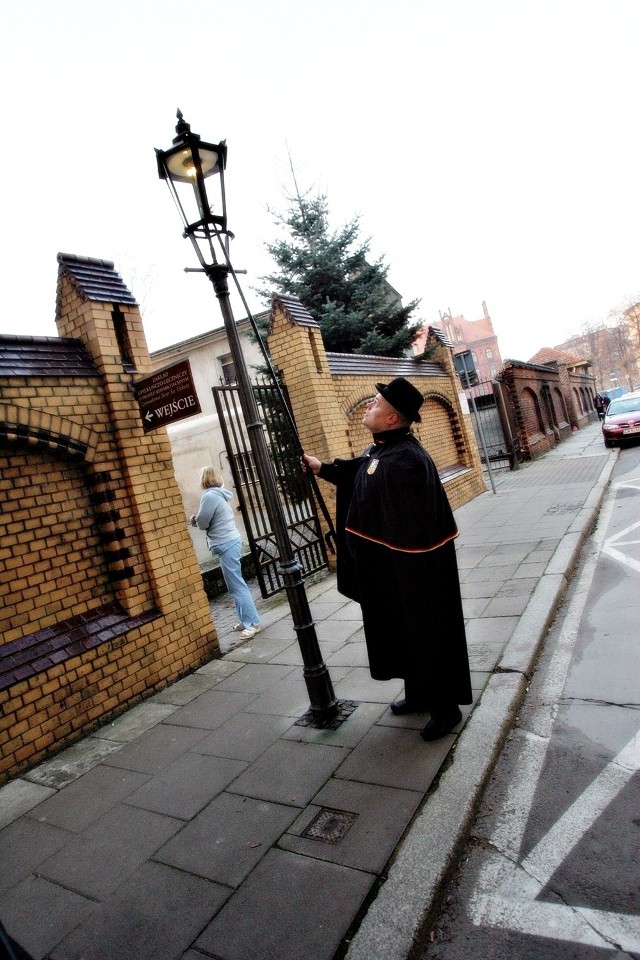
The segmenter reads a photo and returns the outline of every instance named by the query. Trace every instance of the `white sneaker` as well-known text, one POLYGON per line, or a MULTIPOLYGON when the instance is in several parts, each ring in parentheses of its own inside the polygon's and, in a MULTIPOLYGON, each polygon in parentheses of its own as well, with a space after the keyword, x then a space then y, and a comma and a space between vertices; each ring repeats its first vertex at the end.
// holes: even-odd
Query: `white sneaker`
POLYGON ((243 640, 248 640, 255 636, 261 629, 260 624, 255 626, 250 626, 243 629, 239 634, 239 638, 243 640))
POLYGON ((242 622, 238 622, 233 625, 232 630, 236 632, 240 632, 244 630, 245 628, 243 623, 242 622))

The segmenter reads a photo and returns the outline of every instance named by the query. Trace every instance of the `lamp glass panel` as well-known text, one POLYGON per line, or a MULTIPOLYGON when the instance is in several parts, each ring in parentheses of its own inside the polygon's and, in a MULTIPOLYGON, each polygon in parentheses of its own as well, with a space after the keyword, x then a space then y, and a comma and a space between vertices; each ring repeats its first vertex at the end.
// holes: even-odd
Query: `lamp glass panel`
MULTIPOLYGON (((191 146, 186 146, 181 149, 166 156, 166 167, 172 179, 177 181, 191 184, 195 182, 196 174, 193 152, 191 146)), ((219 155, 217 151, 201 148, 198 151, 203 178, 219 172, 219 155)))

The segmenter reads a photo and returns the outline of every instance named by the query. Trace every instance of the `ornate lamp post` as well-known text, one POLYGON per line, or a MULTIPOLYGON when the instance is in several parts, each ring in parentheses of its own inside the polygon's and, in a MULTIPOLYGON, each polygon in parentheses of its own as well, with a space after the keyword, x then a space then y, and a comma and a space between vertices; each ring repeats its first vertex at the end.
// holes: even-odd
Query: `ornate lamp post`
POLYGON ((227 152, 226 143, 206 143, 194 132, 178 110, 175 138, 167 151, 156 150, 159 177, 166 181, 184 224, 183 235, 191 240, 202 270, 211 281, 219 301, 236 373, 241 407, 247 428, 257 473, 279 552, 279 565, 303 659, 305 680, 310 699, 312 719, 322 726, 337 715, 339 708, 327 668, 323 661, 305 591, 301 565, 294 554, 268 453, 264 428, 250 380, 230 302, 228 279, 229 272, 228 241, 234 236, 228 231, 224 179, 227 152), (207 195, 207 181, 216 174, 221 196, 215 202, 207 195))

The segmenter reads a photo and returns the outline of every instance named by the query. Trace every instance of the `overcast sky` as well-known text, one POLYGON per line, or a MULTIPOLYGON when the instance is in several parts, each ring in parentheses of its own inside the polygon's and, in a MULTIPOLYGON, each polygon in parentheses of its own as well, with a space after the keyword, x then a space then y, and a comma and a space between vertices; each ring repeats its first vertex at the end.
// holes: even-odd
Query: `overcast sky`
POLYGON ((167 189, 157 176, 153 147, 168 148, 174 135, 176 107, 206 141, 228 140, 228 225, 236 235, 231 254, 252 310, 262 309, 250 288, 273 266, 263 246, 276 232, 266 206, 284 210, 290 153, 301 185, 327 194, 334 227, 359 215, 363 239, 370 236, 372 256, 385 256, 392 285, 406 298, 422 300, 415 316, 434 324, 445 309, 478 320, 485 300, 505 358, 528 359, 541 347, 554 345, 640 296, 640 228, 638 98, 639 0, 240 0, 109 0, 35 0, 3 4, 0 16, 0 75, 4 97, 0 194, 3 230, 1 334, 53 335, 58 251, 111 260, 141 304, 149 347, 154 350, 222 325, 219 308, 207 279, 183 269, 196 266, 167 189))

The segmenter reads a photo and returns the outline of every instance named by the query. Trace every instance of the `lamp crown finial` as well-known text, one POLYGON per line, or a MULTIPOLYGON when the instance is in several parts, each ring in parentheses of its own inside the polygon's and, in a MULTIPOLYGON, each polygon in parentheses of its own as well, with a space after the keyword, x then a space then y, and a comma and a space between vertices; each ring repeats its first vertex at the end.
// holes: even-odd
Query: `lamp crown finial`
POLYGON ((184 120, 182 111, 178 107, 176 115, 178 120, 175 128, 176 132, 179 136, 190 132, 190 124, 184 120))

